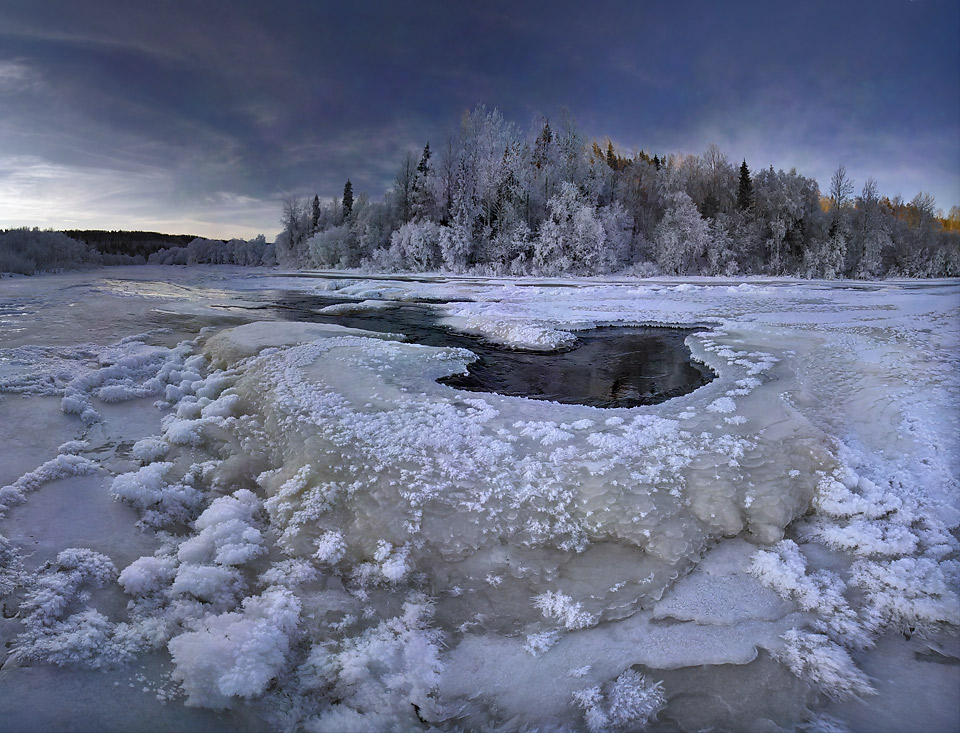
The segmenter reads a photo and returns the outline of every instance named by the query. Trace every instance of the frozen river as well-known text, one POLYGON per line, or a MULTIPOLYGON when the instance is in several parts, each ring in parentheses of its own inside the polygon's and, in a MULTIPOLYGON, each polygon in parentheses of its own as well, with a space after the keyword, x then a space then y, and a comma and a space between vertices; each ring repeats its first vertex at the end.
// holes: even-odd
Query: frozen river
POLYGON ((847 283, 747 280, 564 281, 282 273, 248 269, 139 267, 0 281, 0 635, 6 654, 0 677, 0 730, 388 730, 447 729, 558 730, 956 730, 960 722, 958 539, 960 287, 956 281, 847 283))

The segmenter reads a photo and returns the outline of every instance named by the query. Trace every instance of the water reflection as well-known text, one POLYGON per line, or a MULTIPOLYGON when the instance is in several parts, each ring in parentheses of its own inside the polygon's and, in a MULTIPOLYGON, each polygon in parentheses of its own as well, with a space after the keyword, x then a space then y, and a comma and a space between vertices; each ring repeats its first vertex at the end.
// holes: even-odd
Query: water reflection
POLYGON ((319 310, 332 304, 352 301, 285 291, 270 293, 268 307, 283 319, 333 323, 355 328, 405 334, 411 342, 432 346, 463 347, 478 355, 478 360, 470 365, 468 374, 442 379, 443 384, 469 391, 486 392, 610 408, 620 408, 654 404, 688 393, 712 380, 715 376, 706 366, 692 362, 684 340, 693 329, 650 327, 608 327, 579 332, 576 347, 559 352, 535 352, 515 350, 438 326, 435 311, 426 304, 398 303, 394 309, 322 315, 319 310))
POLYGON ((690 331, 679 329, 651 328, 602 328, 578 334, 579 345, 572 351, 546 354, 506 350, 498 350, 491 358, 485 354, 470 366, 470 374, 441 380, 446 384, 469 391, 481 391, 601 407, 630 407, 655 404, 689 392, 709 382, 714 377, 706 367, 692 362, 683 341, 690 331))

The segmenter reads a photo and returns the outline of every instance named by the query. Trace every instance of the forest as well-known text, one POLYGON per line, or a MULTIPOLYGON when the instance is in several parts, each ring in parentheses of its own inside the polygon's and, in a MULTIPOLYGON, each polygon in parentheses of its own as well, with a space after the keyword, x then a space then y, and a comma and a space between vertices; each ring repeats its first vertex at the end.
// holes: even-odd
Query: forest
POLYGON ((353 268, 381 271, 435 271, 499 275, 597 275, 619 272, 637 275, 763 275, 825 278, 935 277, 960 275, 960 206, 943 216, 931 195, 919 192, 911 201, 883 196, 871 177, 860 188, 840 164, 823 193, 816 181, 797 172, 768 168, 751 171, 746 161, 738 165, 712 144, 703 155, 650 155, 642 150, 626 156, 610 142, 588 141, 571 115, 561 112, 556 120, 537 118, 526 132, 496 111, 478 105, 435 150, 428 142, 419 155, 409 151, 400 162, 393 185, 379 202, 355 193, 348 179, 340 199, 288 198, 284 204, 275 255, 282 267, 353 268))

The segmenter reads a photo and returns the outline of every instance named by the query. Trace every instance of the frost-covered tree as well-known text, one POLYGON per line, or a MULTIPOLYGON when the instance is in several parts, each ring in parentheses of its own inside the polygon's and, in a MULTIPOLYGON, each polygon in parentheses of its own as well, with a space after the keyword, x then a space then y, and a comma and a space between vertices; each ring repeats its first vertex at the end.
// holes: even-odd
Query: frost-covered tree
POLYGON ((276 254, 278 262, 282 267, 299 267, 306 263, 306 249, 305 244, 311 228, 310 211, 303 201, 297 197, 291 196, 284 201, 281 223, 283 230, 278 236, 276 242, 276 254))
POLYGON ((884 253, 889 250, 892 244, 888 231, 886 219, 881 208, 876 181, 872 178, 868 178, 856 203, 856 209, 854 214, 850 245, 848 249, 848 272, 858 278, 874 278, 883 271, 884 253))
POLYGON ((534 243, 534 266, 538 272, 549 274, 568 272, 584 274, 600 271, 605 258, 606 232, 602 222, 597 218, 595 208, 572 183, 564 182, 559 191, 549 202, 549 217, 540 228, 539 236, 534 243))
POLYGON ((401 225, 411 220, 413 213, 413 193, 416 176, 416 162, 412 153, 407 150, 396 173, 393 191, 397 217, 401 225))
POLYGON ((432 153, 428 142, 425 146, 416 169, 412 192, 412 214, 415 219, 432 219, 436 213, 434 176, 431 161, 432 153))
POLYGON ((839 212, 844 208, 848 201, 854 190, 854 181, 849 177, 843 164, 842 163, 832 175, 829 192, 830 198, 833 204, 835 211, 839 212))
POLYGON ((696 271, 699 260, 706 252, 710 237, 709 226, 701 217, 692 199, 683 191, 675 191, 667 196, 668 204, 667 209, 655 233, 654 242, 657 263, 663 271, 672 274, 688 274, 696 271))
POLYGON ((371 264, 380 265, 385 269, 392 270, 434 271, 439 269, 442 260, 440 244, 442 227, 431 221, 410 221, 399 228, 391 237, 390 246, 374 253, 371 264))
MULTIPOLYGON (((408 150, 383 201, 352 201, 352 191, 344 190, 344 199, 311 211, 304 226, 302 207, 288 200, 274 254, 284 266, 354 267, 364 262, 370 267, 394 269, 443 268, 447 271, 597 273, 642 266, 641 271, 739 273, 833 277, 875 277, 890 273, 909 275, 947 274, 960 269, 960 235, 935 214, 931 197, 921 194, 911 201, 880 199, 872 182, 858 199, 851 201, 853 183, 842 164, 831 177, 829 197, 822 199, 817 182, 792 170, 761 169, 752 175, 744 158, 738 170, 715 144, 698 155, 621 155, 610 140, 588 143, 568 112, 551 119, 536 115, 525 135, 495 109, 479 106, 463 115, 459 128, 448 135, 436 152, 427 144, 419 158, 408 150), (408 229, 395 240, 394 234, 409 222, 437 225, 408 229), (416 253, 416 262, 404 262, 407 253, 416 253)), ((188 253, 170 252, 170 261, 186 261, 188 253)), ((227 256, 213 245, 207 258, 227 256)))
POLYGON ((342 267, 350 266, 352 233, 348 224, 341 225, 329 228, 315 234, 306 241, 306 251, 308 263, 311 267, 323 268, 342 267))
POLYGON ((0 272, 8 272, 31 275, 37 272, 79 269, 97 264, 97 258, 88 246, 69 237, 61 232, 43 231, 36 228, 19 228, 0 233, 0 272))

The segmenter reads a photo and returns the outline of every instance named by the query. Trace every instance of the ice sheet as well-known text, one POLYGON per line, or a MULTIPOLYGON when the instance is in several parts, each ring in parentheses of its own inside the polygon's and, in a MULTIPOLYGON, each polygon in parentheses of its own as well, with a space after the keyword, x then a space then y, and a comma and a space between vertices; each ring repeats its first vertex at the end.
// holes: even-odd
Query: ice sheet
MULTIPOLYGON (((15 553, 26 553, 30 527, 62 514, 70 491, 87 495, 91 524, 44 535, 46 558, 73 544, 110 556, 120 577, 55 616, 72 633, 102 634, 110 647, 173 660, 172 678, 151 670, 151 690, 185 691, 191 704, 231 707, 275 727, 587 727, 646 710, 667 727, 821 727, 833 720, 860 731, 905 721, 906 699, 922 701, 909 717, 937 727, 954 721, 957 708, 942 697, 956 677, 958 477, 960 287, 956 282, 878 283, 853 287, 779 280, 540 281, 487 279, 314 277, 213 268, 116 270, 39 279, 28 295, 18 281, 3 323, 0 403, 37 441, 21 439, 2 466, 6 486, 62 454, 98 462, 98 473, 39 484, 0 524, 15 553), (463 369, 472 355, 308 324, 259 323, 223 330, 262 315, 262 294, 279 288, 379 301, 432 300, 450 324, 513 345, 556 346, 583 328, 618 323, 702 324, 687 345, 720 376, 691 394, 651 407, 611 410, 457 391, 433 380, 463 369), (752 703, 733 698, 760 681, 768 687, 752 703), (129 505, 101 505, 108 487, 129 505), (175 330, 125 341, 146 329, 175 330), (846 694, 863 694, 870 702, 842 702, 846 694)), ((23 604, 39 580, 38 558, 3 601, 8 610, 23 604)), ((1 633, 14 647, 25 642, 18 619, 6 619, 1 633)), ((11 691, 23 680, 9 667, 0 680, 11 691)))

